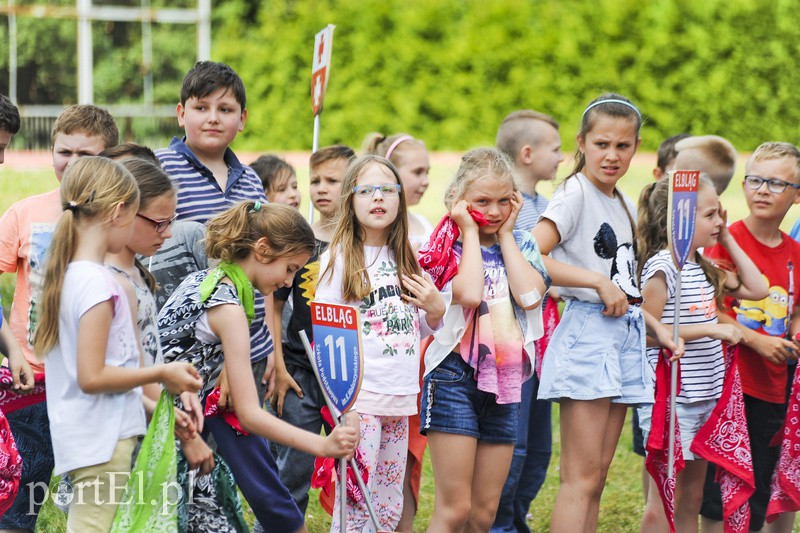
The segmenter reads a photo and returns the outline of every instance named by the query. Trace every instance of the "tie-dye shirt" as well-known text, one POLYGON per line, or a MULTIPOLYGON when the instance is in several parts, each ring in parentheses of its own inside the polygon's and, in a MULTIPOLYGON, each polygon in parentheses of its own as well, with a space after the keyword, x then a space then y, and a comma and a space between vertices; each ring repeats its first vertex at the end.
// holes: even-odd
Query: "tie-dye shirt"
MULTIPOLYGON (((484 298, 477 309, 465 309, 455 303, 450 305, 444 319, 444 326, 435 336, 435 340, 426 354, 426 373, 436 367, 455 346, 459 346, 461 357, 474 368, 478 389, 495 394, 499 404, 519 403, 521 383, 531 376, 533 359, 536 354, 532 343, 542 335, 541 308, 527 312, 516 305, 510 292, 506 271, 499 243, 489 247, 481 247, 484 269, 484 298)), ((538 246, 530 233, 515 231, 514 237, 524 257, 544 278, 546 285, 550 285, 550 279, 544 267, 538 246)), ((442 289, 446 300, 452 300, 452 280, 442 289)), ((460 262, 462 251, 462 243, 457 241, 454 245, 455 259, 460 262)))

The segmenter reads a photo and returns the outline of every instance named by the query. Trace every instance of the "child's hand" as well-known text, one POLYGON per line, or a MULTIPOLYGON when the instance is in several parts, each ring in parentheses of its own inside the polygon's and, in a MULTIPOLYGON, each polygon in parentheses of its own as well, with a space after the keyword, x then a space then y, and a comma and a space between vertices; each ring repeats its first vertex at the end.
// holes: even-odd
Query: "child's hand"
POLYGON ((20 393, 26 393, 32 391, 34 386, 34 372, 20 351, 15 355, 9 355, 9 364, 13 379, 13 391, 20 393))
POLYGON ((288 372, 285 367, 275 369, 275 390, 271 400, 272 406, 280 418, 283 416, 283 408, 286 395, 290 389, 294 391, 301 400, 304 396, 302 389, 288 372))
POLYGON ((671 362, 680 359, 684 354, 685 348, 685 344, 683 339, 679 337, 677 346, 674 341, 672 329, 666 325, 660 323, 653 325, 652 334, 659 345, 673 353, 670 359, 671 362))
POLYGON ((752 334, 750 341, 746 344, 764 358, 772 363, 780 365, 785 364, 787 360, 796 360, 798 357, 796 344, 780 337, 776 337, 767 335, 752 334))
POLYGON ((717 324, 714 328, 712 338, 722 341, 730 345, 735 345, 742 341, 743 337, 742 331, 737 327, 732 324, 717 324))
POLYGON ((450 212, 450 217, 457 225, 462 234, 473 230, 478 231, 478 225, 469 213, 470 204, 464 200, 460 200, 452 209, 450 212))
POLYGON ((718 214, 722 219, 722 224, 717 240, 723 247, 728 248, 728 244, 732 238, 728 230, 727 219, 727 210, 723 208, 720 202, 718 214))
POLYGON ((613 317, 619 317, 623 315, 627 312, 629 306, 627 296, 621 289, 608 279, 604 278, 596 290, 605 308, 602 312, 603 315, 613 317))
POLYGON ((515 191, 510 201, 512 209, 508 217, 498 230, 498 235, 503 234, 511 234, 513 230, 524 200, 521 192, 515 191))
POLYGON ((208 474, 213 470, 215 463, 212 451, 201 437, 198 436, 193 439, 181 443, 183 453, 191 470, 199 468, 198 476, 202 476, 208 474))
POLYGON ((204 411, 198 395, 194 393, 185 392, 180 395, 180 399, 183 406, 183 410, 190 418, 197 432, 202 432, 204 425, 204 411))
POLYGON ((227 410, 234 411, 233 399, 231 395, 226 373, 224 367, 220 374, 216 383, 216 386, 220 388, 220 394, 218 404, 220 410, 227 410))
POLYGON ((260 401, 265 401, 271 398, 275 391, 276 375, 275 368, 276 370, 275 357, 268 357, 264 373, 261 378, 262 385, 266 385, 267 389, 264 398, 260 399, 260 401))
POLYGON ((185 391, 193 392, 195 393, 199 391, 202 385, 202 381, 196 369, 190 364, 186 362, 172 362, 163 365, 161 382, 168 391, 173 394, 180 394, 185 391))
POLYGON ((177 407, 174 407, 175 417, 174 434, 181 442, 189 441, 197 436, 197 431, 190 415, 177 407))
POLYGON ((324 445, 323 456, 337 458, 351 459, 354 455, 358 440, 358 434, 355 428, 348 423, 347 425, 340 425, 335 427, 329 436, 325 438, 324 445))
POLYGON ((401 298, 426 312, 428 324, 432 324, 437 325, 444 315, 446 309, 445 304, 440 292, 435 286, 429 277, 413 274, 410 276, 403 275, 402 282, 404 288, 411 292, 413 296, 409 296, 405 294, 401 294, 401 298))

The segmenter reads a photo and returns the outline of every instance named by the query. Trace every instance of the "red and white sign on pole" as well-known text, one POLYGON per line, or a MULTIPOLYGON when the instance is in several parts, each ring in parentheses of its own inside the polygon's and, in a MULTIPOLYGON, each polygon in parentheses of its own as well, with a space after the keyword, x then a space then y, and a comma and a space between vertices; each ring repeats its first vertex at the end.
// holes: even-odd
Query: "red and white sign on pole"
POLYGON ((315 35, 314 52, 312 64, 311 92, 312 100, 312 108, 315 116, 321 112, 325 93, 330 73, 330 66, 333 37, 334 25, 330 24, 328 26, 315 35))

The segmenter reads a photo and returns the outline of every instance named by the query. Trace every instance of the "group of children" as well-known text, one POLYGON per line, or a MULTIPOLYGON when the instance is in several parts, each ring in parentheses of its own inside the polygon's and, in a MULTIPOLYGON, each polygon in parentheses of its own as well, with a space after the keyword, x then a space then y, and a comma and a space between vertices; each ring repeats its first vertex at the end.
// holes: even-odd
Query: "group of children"
MULTIPOLYGON (((800 150, 787 143, 765 143, 749 159, 743 189, 751 214, 729 227, 718 197, 732 177, 736 152, 720 137, 685 137, 666 143, 659 173, 680 167, 702 170, 695 235, 685 269, 677 271, 667 247, 667 180, 647 185, 637 206, 617 188, 639 146, 642 113, 622 95, 605 94, 589 103, 581 119, 574 170, 548 201, 536 191, 538 181, 553 180, 563 158, 557 121, 536 111, 514 111, 499 126, 496 148, 475 148, 464 155, 444 198, 448 214, 435 226, 410 210, 426 192, 430 165, 425 143, 406 134, 367 136, 362 157, 343 144, 319 149, 310 158, 310 199, 320 216, 310 226, 299 213, 300 198, 294 169, 279 157, 263 156, 247 167, 228 148, 247 118, 244 84, 232 69, 221 63, 199 62, 185 77, 176 115, 185 135, 155 153, 139 145, 119 144, 113 117, 93 105, 70 106, 54 123, 51 141, 58 190, 19 201, 0 220, 0 272, 18 273, 10 321, 0 326, 0 349, 8 356, 9 390, 0 401, 22 461, 19 491, 0 521, 0 530, 33 530, 52 474, 64 476, 81 495, 69 505, 68 531, 109 531, 125 487, 115 477, 127 473, 163 388, 173 396, 182 529, 194 531, 246 530, 235 485, 256 516, 255 531, 303 531, 310 485, 328 482, 315 466, 315 456, 354 459, 365 472, 367 492, 349 489, 345 518, 347 531, 411 531, 418 498, 422 458, 427 436, 436 491, 429 531, 527 531, 526 512, 544 480, 551 449, 551 400, 560 403, 561 445, 560 486, 551 518, 552 531, 596 531, 601 497, 629 405, 637 407, 638 425, 647 441, 653 412, 655 369, 660 356, 682 364, 677 413, 686 468, 677 475, 674 520, 679 531, 695 531, 702 513, 705 532, 721 526, 720 490, 705 462, 689 448, 718 401, 726 369, 722 343, 740 346, 739 364, 756 480, 750 530, 763 525, 778 448, 769 445, 783 423, 795 352, 798 244, 778 229, 790 206, 800 201, 800 150), (357 400, 332 427, 300 334, 311 336, 310 301, 352 305, 360 309, 365 372, 357 400), (680 341, 673 342, 671 325, 680 312, 680 341), (680 310, 675 309, 677 277, 682 279, 680 310), (371 521, 368 502, 377 513, 378 528, 371 521)), ((669 530, 657 489, 647 490, 642 531, 669 530)), ((0 153, 20 127, 16 107, 0 97, 0 153)), ((340 528, 339 498, 326 502, 333 513, 332 531, 340 528)))

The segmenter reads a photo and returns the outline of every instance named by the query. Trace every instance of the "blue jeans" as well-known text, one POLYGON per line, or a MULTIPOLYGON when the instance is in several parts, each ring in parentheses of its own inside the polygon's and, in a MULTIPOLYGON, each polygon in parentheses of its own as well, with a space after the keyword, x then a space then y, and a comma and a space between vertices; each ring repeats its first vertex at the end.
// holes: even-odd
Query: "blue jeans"
POLYGON ((552 443, 551 412, 551 402, 546 400, 537 400, 538 380, 535 375, 523 384, 517 440, 508 477, 503 489, 494 523, 490 531, 494 533, 508 533, 513 532, 530 533, 526 520, 528 510, 544 482, 551 455, 552 443))

